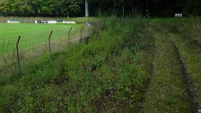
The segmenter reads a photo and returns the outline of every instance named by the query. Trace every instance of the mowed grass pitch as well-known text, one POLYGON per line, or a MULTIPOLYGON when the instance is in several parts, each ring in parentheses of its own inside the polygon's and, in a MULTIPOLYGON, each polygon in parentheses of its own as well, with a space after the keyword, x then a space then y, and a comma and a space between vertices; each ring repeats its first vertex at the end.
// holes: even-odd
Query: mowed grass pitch
POLYGON ((36 34, 40 32, 51 31, 51 30, 60 29, 65 29, 67 30, 71 28, 69 27, 73 27, 73 28, 75 32, 78 31, 81 26, 81 24, 68 25, 66 24, 42 24, 26 23, 11 24, 5 23, 0 23, 0 41, 7 38, 12 37, 17 37, 21 35, 36 34))
POLYGON ((84 24, 42 24, 26 23, 12 24, 4 23, 0 23, 0 49, 0 57, 3 53, 4 55, 6 54, 13 51, 17 42, 18 37, 21 36, 20 46, 24 49, 26 49, 34 45, 40 45, 44 43, 47 43, 50 32, 53 31, 52 37, 52 41, 61 40, 61 38, 66 38, 67 36, 67 34, 71 27, 73 28, 71 34, 71 36, 76 34, 80 32, 81 26, 84 24), (41 34, 42 33, 44 34, 41 34))

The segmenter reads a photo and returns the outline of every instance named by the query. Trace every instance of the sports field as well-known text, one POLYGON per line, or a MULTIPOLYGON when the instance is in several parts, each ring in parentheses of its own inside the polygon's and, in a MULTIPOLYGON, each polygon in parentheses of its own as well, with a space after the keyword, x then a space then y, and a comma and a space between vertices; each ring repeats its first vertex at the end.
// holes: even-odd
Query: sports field
POLYGON ((76 34, 80 31, 82 24, 59 24, 40 24, 22 23, 16 24, 0 23, 0 47, 1 47, 0 51, 0 55, 12 51, 12 50, 17 42, 18 37, 21 36, 20 46, 24 48, 23 49, 30 47, 37 44, 38 45, 45 43, 47 43, 50 32, 53 31, 52 35, 51 40, 55 40, 53 41, 59 40, 63 38, 65 38, 69 35, 67 35, 71 27, 72 27, 71 36, 76 34))
POLYGON ((4 23, 0 23, 0 41, 7 38, 12 37, 16 37, 14 36, 18 37, 20 35, 37 34, 37 33, 49 31, 59 29, 65 29, 67 30, 71 28, 69 27, 74 27, 72 28, 76 30, 72 30, 75 32, 77 31, 76 29, 80 28, 81 25, 79 24, 70 25, 64 24, 40 24, 26 23, 12 24, 4 23))
POLYGON ((41 54, 50 52, 55 52, 57 51, 65 48, 69 40, 73 40, 73 38, 78 37, 80 33, 80 30, 83 25, 84 24, 44 24, 24 23, 12 24, 4 23, 0 23, 0 64, 12 61, 13 57, 15 60, 16 54, 16 46, 18 38, 20 35, 19 48, 20 54, 23 54, 23 57, 28 57, 28 58, 37 56, 41 54), (70 35, 68 35, 69 32, 72 27, 72 29, 70 33, 70 35), (68 36, 70 36, 70 39, 68 39, 68 36), (50 37, 49 39, 50 35, 51 34, 51 39, 50 37), (52 35, 51 32, 51 30, 52 31, 52 35))

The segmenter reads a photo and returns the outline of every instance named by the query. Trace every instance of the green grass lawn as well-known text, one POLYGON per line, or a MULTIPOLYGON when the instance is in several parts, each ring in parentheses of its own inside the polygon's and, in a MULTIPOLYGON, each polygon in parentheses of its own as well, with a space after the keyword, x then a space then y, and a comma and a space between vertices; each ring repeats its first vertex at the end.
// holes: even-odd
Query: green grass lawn
POLYGON ((38 24, 24 23, 16 24, 0 23, 0 68, 1 70, 2 65, 10 63, 14 59, 16 59, 16 45, 18 37, 21 36, 20 43, 19 42, 20 59, 23 61, 27 61, 27 59, 33 58, 43 54, 45 54, 49 53, 49 41, 48 37, 49 37, 51 31, 53 31, 50 41, 51 43, 51 52, 56 52, 63 49, 67 46, 68 40, 68 32, 72 26, 72 30, 70 34, 71 38, 70 40, 72 40, 72 38, 79 38, 80 34, 80 29, 83 24, 76 24, 72 25, 66 24, 38 24))
POLYGON ((51 31, 51 30, 60 29, 66 29, 66 30, 70 28, 70 27, 77 28, 81 26, 81 24, 70 25, 64 24, 38 24, 26 23, 12 24, 4 23, 0 23, 0 41, 9 37, 19 37, 17 36, 21 35, 36 34, 40 32, 51 31))
POLYGON ((71 35, 75 35, 76 34, 80 31, 82 24, 69 25, 65 24, 37 24, 25 23, 15 24, 1 23, 0 26, 0 47, 1 47, 0 51, 0 55, 3 54, 4 54, 10 51, 13 51, 13 48, 15 48, 15 45, 19 36, 21 36, 22 37, 20 43, 21 43, 20 46, 24 49, 29 47, 33 45, 39 44, 39 45, 43 43, 47 43, 50 32, 53 31, 53 33, 51 39, 55 41, 55 40, 59 40, 63 38, 66 38, 69 30, 70 30, 71 26, 73 28, 71 34, 71 35), (25 45, 27 46, 24 46, 25 45))

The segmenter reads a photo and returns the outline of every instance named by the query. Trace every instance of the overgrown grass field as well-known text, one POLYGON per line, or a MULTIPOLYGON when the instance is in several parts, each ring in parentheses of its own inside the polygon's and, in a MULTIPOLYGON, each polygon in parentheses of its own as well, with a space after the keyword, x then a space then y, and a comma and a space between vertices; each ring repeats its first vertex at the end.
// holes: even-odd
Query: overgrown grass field
POLYGON ((144 109, 144 113, 151 112, 198 112, 193 109, 193 103, 191 99, 190 92, 188 89, 187 82, 185 81, 184 70, 180 67, 182 67, 178 54, 174 46, 174 42, 177 48, 178 46, 178 51, 186 64, 186 68, 192 79, 192 85, 197 96, 197 102, 201 105, 201 91, 200 84, 201 86, 200 71, 201 65, 200 61, 201 57, 200 53, 201 35, 200 36, 201 28, 201 21, 200 17, 195 17, 193 18, 174 18, 156 19, 152 19, 150 23, 151 27, 149 34, 151 31, 151 36, 155 37, 155 48, 156 46, 154 65, 154 71, 151 80, 150 88, 147 94, 144 109))
POLYGON ((21 112, 96 112, 135 112, 139 111, 142 98, 143 98, 147 80, 149 76, 148 71, 150 67, 152 46, 151 39, 147 38, 143 34, 144 25, 146 21, 140 18, 130 18, 122 19, 114 17, 103 19, 102 31, 98 35, 94 35, 88 44, 83 43, 69 46, 65 51, 52 54, 40 57, 30 65, 27 65, 26 70, 22 70, 23 74, 21 77, 15 74, 5 77, 0 80, 0 111, 5 112, 12 112, 16 111, 21 112))
POLYGON ((192 83, 200 105, 201 99, 201 83, 200 74, 201 65, 200 61, 201 57, 200 50, 200 27, 201 22, 199 18, 182 18, 160 19, 153 19, 149 21, 145 19, 137 17, 133 18, 118 18, 114 16, 108 18, 102 18, 102 23, 101 31, 97 34, 92 35, 89 44, 81 43, 68 46, 64 51, 46 55, 39 57, 26 66, 22 71, 21 77, 14 71, 10 74, 0 79, 0 112, 67 112, 72 113, 76 112, 80 113, 107 112, 117 112, 121 113, 126 112, 136 113, 141 112, 145 113, 160 112, 185 112, 194 112, 193 107, 193 103, 191 99, 180 60, 174 44, 178 47, 179 53, 186 63, 186 67, 192 78, 192 83))

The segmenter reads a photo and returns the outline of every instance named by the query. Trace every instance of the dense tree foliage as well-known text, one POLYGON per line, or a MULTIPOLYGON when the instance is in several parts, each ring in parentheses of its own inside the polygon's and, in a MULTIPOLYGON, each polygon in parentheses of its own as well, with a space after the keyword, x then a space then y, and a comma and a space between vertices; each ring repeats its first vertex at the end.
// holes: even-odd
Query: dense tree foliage
POLYGON ((71 13, 75 13, 80 11, 80 5, 82 2, 82 0, 61 0, 57 1, 53 0, 0 0, 0 10, 1 14, 7 16, 7 15, 24 16, 61 16, 67 16, 71 14, 71 13))
MULTIPOLYGON (((101 14, 106 15, 110 15, 115 14, 113 15, 121 16, 130 15, 134 13, 139 13, 147 17, 149 13, 150 16, 173 16, 175 12, 176 13, 180 13, 181 12, 185 14, 186 15, 201 15, 201 1, 199 0, 87 0, 89 4, 89 15, 91 16, 95 16, 101 13, 101 14)), ((57 1, 53 0, 0 0, 0 15, 8 16, 12 15, 13 16, 62 16, 60 17, 67 16, 84 16, 85 8, 85 0, 61 0, 57 1)))

